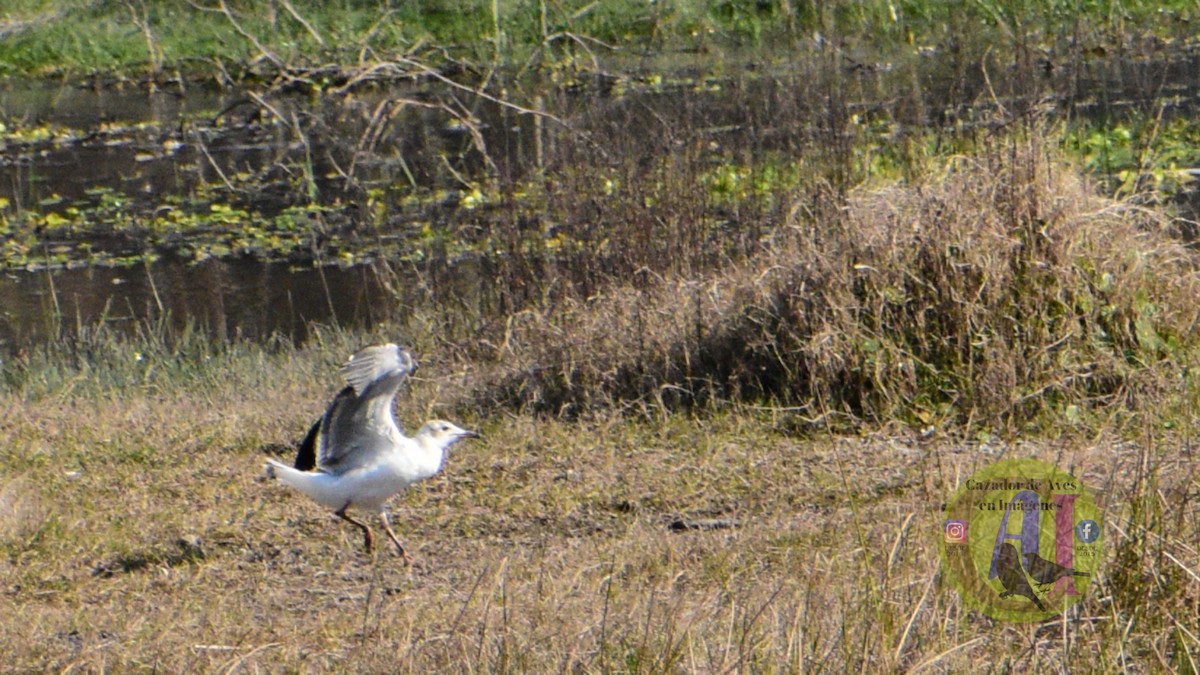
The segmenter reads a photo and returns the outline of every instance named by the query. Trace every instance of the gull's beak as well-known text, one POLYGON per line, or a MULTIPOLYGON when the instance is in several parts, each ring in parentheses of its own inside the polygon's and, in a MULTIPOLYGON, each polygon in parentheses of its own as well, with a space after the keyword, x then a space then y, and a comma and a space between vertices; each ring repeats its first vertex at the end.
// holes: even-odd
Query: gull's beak
POLYGON ((481 438, 480 434, 474 431, 466 430, 461 430, 463 431, 459 434, 459 438, 464 439, 477 439, 481 438))

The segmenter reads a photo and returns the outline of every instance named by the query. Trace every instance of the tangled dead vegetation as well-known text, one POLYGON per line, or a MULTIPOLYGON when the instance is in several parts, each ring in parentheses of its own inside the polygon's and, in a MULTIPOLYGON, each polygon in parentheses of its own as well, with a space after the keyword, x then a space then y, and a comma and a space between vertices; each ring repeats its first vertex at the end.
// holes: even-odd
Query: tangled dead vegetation
POLYGON ((647 270, 592 295, 514 314, 499 333, 487 337, 494 357, 473 394, 473 403, 572 416, 603 406, 663 407, 700 406, 731 400, 782 405, 811 421, 842 424, 900 419, 916 425, 970 423, 999 427, 1027 424, 1045 413, 1072 415, 1152 406, 1165 386, 1170 388, 1192 343, 1200 285, 1194 255, 1170 234, 1166 215, 1102 196, 1038 138, 1013 139, 978 156, 954 158, 941 173, 911 184, 860 188, 839 199, 826 194, 790 196, 795 207, 770 246, 760 254, 715 272, 667 276, 647 270))

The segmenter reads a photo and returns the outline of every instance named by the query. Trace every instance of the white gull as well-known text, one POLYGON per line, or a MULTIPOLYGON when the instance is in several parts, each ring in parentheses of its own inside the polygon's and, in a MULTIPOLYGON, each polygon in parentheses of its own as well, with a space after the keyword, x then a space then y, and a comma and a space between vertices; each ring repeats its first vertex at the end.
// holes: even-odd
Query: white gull
POLYGON ((411 437, 406 437, 396 423, 392 410, 394 398, 405 379, 417 366, 409 351, 390 343, 367 347, 355 353, 341 369, 347 385, 335 398, 323 416, 312 428, 303 442, 293 468, 269 458, 265 467, 267 475, 305 494, 363 531, 365 549, 370 553, 373 545, 372 532, 366 524, 347 515, 349 507, 378 512, 387 534, 406 563, 413 562, 392 529, 385 507, 387 501, 413 483, 432 477, 440 471, 447 450, 458 441, 479 436, 443 420, 428 421, 411 437))

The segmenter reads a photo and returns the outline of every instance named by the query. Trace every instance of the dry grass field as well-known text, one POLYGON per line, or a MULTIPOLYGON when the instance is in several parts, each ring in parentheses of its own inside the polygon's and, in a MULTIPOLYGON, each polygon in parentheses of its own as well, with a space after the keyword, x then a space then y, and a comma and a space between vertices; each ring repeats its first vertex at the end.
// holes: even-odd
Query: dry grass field
MULTIPOLYGON (((1065 436, 1054 441, 965 443, 898 432, 842 437, 793 435, 783 413, 747 408, 730 413, 634 420, 616 416, 571 423, 504 414, 462 421, 480 428, 485 438, 456 447, 443 474, 396 500, 396 527, 419 560, 411 570, 384 547, 372 558, 360 552, 358 533, 300 495, 259 479, 264 454, 289 452, 278 444, 300 435, 331 391, 332 356, 315 348, 267 355, 234 349, 210 359, 186 385, 131 387, 103 396, 84 372, 32 405, 9 391, 0 401, 4 465, 0 612, 7 672, 412 672, 822 672, 903 670, 910 672, 1119 670, 1162 672, 1190 667, 1197 650, 1197 478, 1189 444, 1065 436), (1092 489, 1105 515, 1106 561, 1086 600, 1060 619, 1033 625, 1001 624, 966 608, 940 576, 937 543, 941 504, 972 471, 1001 457, 1036 457, 1068 468, 1092 489)), ((411 425, 430 413, 440 381, 418 380, 397 411, 411 425)))

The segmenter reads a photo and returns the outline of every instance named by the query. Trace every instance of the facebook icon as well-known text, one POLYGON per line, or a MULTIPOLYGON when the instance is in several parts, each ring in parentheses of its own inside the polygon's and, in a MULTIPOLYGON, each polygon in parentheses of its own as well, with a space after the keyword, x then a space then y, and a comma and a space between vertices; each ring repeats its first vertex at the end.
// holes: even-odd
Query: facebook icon
POLYGON ((1078 540, 1083 543, 1092 543, 1099 537, 1100 529, 1098 525, 1094 520, 1086 519, 1078 522, 1075 527, 1075 533, 1078 540))

